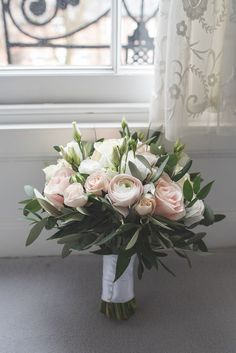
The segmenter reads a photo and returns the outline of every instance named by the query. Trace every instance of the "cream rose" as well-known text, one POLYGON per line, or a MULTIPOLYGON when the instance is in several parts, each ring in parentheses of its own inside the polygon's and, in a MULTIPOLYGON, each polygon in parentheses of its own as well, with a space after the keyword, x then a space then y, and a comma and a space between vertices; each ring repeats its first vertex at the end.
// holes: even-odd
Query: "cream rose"
POLYGON ((99 170, 101 170, 101 164, 97 161, 90 159, 86 159, 82 161, 79 167, 79 172, 82 174, 87 174, 89 175, 99 170))
POLYGON ((93 173, 86 179, 85 185, 85 189, 88 193, 92 193, 98 196, 102 196, 102 192, 107 192, 109 183, 106 173, 102 171, 97 171, 93 173))
POLYGON ((65 190, 70 184, 69 180, 73 172, 71 169, 63 167, 55 173, 55 174, 46 185, 44 190, 44 194, 46 197, 56 208, 61 209, 63 206, 64 199, 63 195, 65 190))
POLYGON ((204 204, 202 200, 197 200, 193 205, 192 207, 186 209, 186 213, 184 221, 185 225, 188 227, 200 221, 205 217, 203 217, 204 209, 205 209, 204 204))
POLYGON ((147 195, 142 196, 140 200, 138 202, 135 207, 136 212, 141 216, 145 216, 151 214, 155 211, 156 203, 154 196, 150 194, 145 194, 147 195))
POLYGON ((155 185, 156 187, 155 191, 156 205, 155 214, 163 216, 171 220, 178 220, 184 217, 186 212, 185 210, 182 191, 179 185, 171 180, 167 174, 163 174, 160 178, 155 185))
POLYGON ((75 207, 73 208, 79 207, 83 207, 87 202, 88 198, 86 194, 84 192, 83 186, 79 183, 75 183, 71 184, 65 189, 64 194, 64 204, 70 207, 75 207))
POLYGON ((119 174, 112 178, 109 185, 108 190, 108 194, 111 201, 115 206, 126 207, 132 206, 134 203, 138 201, 143 192, 143 186, 141 182, 136 178, 127 174, 119 174))

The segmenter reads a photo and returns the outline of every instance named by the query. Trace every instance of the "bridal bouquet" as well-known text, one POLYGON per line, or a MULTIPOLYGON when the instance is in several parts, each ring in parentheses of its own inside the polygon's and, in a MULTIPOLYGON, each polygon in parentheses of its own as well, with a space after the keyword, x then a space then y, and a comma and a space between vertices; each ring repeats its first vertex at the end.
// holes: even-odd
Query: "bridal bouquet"
POLYGON ((171 251, 187 261, 190 266, 189 253, 208 252, 203 239, 206 233, 192 230, 198 225, 208 226, 223 219, 224 215, 214 214, 211 208, 204 201, 212 186, 213 182, 202 185, 203 180, 199 172, 190 172, 192 162, 184 152, 184 145, 178 141, 173 147, 172 151, 167 152, 161 141, 160 133, 156 132, 151 136, 145 136, 144 133, 132 132, 124 119, 121 125, 121 139, 102 139, 92 143, 83 140, 77 126, 73 122, 73 141, 64 146, 53 146, 60 155, 56 165, 50 165, 44 169, 46 180, 43 193, 28 185, 24 187, 29 199, 21 202, 24 206, 23 213, 31 222, 32 226, 26 242, 27 246, 33 243, 44 229, 53 231, 48 240, 56 239, 58 244, 62 245, 62 257, 68 256, 72 250, 82 251, 90 249, 91 253, 103 255, 103 278, 101 310, 107 317, 119 319, 128 319, 135 311, 133 268, 135 257, 138 261, 137 272, 140 280, 145 268, 149 270, 154 267, 157 271, 160 266, 174 275, 173 271, 167 266, 165 259, 171 251))

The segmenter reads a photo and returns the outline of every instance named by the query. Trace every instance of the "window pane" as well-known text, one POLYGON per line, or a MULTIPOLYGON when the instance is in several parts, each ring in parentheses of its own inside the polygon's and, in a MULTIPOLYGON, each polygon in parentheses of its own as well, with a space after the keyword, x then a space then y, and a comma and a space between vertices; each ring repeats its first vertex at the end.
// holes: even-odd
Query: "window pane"
POLYGON ((1 0, 4 15, 0 15, 0 65, 6 65, 11 64, 18 65, 41 66, 74 65, 82 66, 86 67, 111 65, 111 0, 5 0, 1 0))
POLYGON ((121 41, 122 48, 121 51, 121 61, 122 65, 152 65, 154 58, 154 39, 156 32, 156 16, 158 9, 158 0, 122 0, 121 41))

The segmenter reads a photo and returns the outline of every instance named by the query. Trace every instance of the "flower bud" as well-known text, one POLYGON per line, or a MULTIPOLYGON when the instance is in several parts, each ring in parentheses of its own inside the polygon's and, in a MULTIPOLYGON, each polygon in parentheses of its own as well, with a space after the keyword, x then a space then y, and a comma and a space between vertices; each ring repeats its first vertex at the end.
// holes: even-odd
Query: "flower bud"
POLYGON ((77 126, 77 123, 75 121, 72 123, 73 127, 73 137, 76 142, 79 143, 81 142, 81 134, 77 126))
POLYGON ((120 163, 120 153, 118 147, 119 146, 115 146, 114 148, 113 146, 112 157, 112 162, 116 168, 117 167, 118 167, 120 163))

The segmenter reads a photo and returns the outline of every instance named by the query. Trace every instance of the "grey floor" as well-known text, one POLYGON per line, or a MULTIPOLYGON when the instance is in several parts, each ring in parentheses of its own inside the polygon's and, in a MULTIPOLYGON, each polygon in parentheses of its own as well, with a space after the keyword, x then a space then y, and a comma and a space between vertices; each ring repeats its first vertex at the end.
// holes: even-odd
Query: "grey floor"
POLYGON ((229 250, 209 256, 193 257, 193 269, 189 270, 181 258, 170 257, 169 264, 172 268, 176 268, 177 278, 173 278, 165 272, 146 272, 142 282, 136 281, 136 295, 138 306, 136 314, 128 322, 115 322, 107 320, 98 310, 101 285, 101 258, 97 256, 72 256, 66 259, 56 258, 0 259, 0 353, 157 353, 236 353, 236 250, 229 250))

